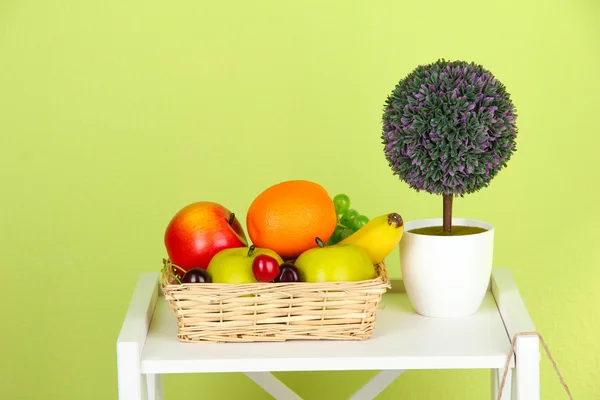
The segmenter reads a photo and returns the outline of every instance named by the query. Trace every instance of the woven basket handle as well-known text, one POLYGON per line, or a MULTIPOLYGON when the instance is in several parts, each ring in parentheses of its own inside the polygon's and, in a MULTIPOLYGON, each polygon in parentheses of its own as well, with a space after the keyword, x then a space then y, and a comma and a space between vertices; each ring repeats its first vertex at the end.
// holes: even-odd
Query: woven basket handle
POLYGON ((184 273, 187 272, 180 267, 174 264, 168 259, 163 258, 163 267, 161 270, 161 280, 164 282, 169 276, 172 277, 180 284, 182 283, 178 275, 174 273, 176 269, 184 273))

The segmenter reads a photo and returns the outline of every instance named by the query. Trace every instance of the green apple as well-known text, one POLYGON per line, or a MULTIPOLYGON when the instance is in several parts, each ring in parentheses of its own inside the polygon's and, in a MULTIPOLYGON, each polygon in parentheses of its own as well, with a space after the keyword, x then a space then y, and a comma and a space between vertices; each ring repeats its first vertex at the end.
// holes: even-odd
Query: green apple
POLYGON ((227 248, 220 251, 212 258, 207 267, 207 272, 210 276, 213 283, 218 283, 241 284, 258 282, 252 270, 252 263, 255 257, 261 254, 269 255, 277 260, 281 265, 283 261, 277 253, 269 249, 250 246, 250 248, 246 247, 227 248))
POLYGON ((365 250, 357 246, 349 244, 330 246, 324 246, 321 240, 317 238, 318 247, 307 250, 300 255, 294 263, 299 272, 302 281, 311 282, 359 281, 373 279, 377 277, 377 272, 368 255, 365 250))

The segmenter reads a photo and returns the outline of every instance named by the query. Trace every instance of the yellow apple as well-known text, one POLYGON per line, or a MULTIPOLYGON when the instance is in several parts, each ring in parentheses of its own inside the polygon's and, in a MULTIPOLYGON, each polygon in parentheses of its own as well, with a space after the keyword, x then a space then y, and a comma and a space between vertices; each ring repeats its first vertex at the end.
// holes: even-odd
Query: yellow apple
POLYGON ((300 274, 301 281, 310 282, 360 281, 373 279, 377 277, 377 272, 366 251, 358 246, 349 244, 347 245, 323 246, 322 241, 316 239, 319 246, 308 250, 304 252, 298 257, 294 263, 300 274))
POLYGON ((222 250, 215 255, 208 264, 207 271, 211 278, 213 283, 226 283, 235 284, 254 283, 258 281, 254 275, 252 268, 252 264, 255 257, 262 254, 268 255, 276 259, 280 265, 284 262, 279 255, 272 250, 264 248, 256 248, 250 245, 250 248, 246 247, 242 247, 230 248, 222 250))

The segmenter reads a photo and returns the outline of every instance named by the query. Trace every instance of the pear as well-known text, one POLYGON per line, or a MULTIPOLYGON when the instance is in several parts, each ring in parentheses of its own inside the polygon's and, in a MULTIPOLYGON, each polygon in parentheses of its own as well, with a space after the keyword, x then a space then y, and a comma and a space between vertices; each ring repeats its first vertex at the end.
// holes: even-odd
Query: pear
POLYGON ((369 280, 377 277, 377 272, 367 252, 360 247, 350 244, 338 244, 334 246, 324 246, 322 241, 318 238, 316 239, 318 246, 305 251, 298 257, 294 263, 300 274, 301 281, 308 282, 329 282, 352 281, 369 280))

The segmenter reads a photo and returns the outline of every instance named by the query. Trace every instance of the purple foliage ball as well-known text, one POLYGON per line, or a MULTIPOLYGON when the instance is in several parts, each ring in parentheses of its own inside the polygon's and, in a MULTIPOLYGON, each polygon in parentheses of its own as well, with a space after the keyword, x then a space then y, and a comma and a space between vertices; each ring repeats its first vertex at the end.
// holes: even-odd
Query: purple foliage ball
POLYGON ((440 195, 462 196, 488 186, 490 182, 506 164, 516 150, 516 110, 504 85, 482 66, 468 62, 439 60, 431 64, 419 66, 398 83, 386 100, 383 118, 383 129, 382 138, 385 156, 394 174, 414 189, 440 195))

